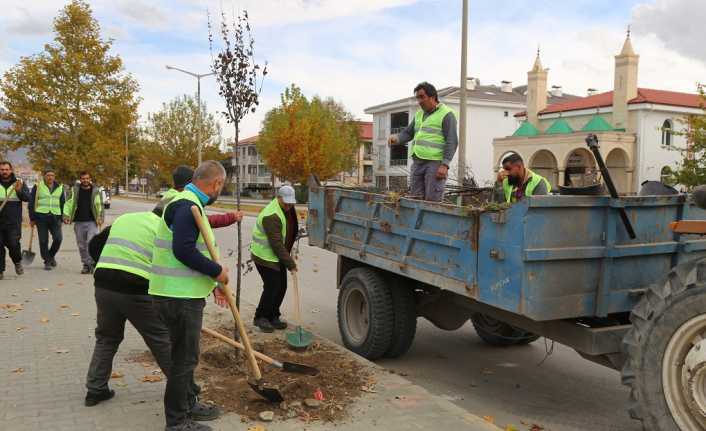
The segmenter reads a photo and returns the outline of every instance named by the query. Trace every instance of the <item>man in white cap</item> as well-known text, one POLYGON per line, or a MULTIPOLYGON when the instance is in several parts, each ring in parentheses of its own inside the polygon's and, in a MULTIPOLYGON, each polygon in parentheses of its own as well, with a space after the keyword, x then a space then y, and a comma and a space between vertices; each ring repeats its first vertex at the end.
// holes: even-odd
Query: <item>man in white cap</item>
POLYGON ((284 185, 278 190, 277 197, 270 202, 259 214, 252 235, 250 249, 254 263, 264 283, 263 290, 254 318, 254 325, 258 327, 264 332, 272 332, 276 329, 287 329, 287 323, 280 318, 280 308, 287 289, 287 270, 293 272, 297 270, 295 262, 290 254, 298 232, 298 224, 295 206, 296 202, 294 189, 288 185, 284 185))

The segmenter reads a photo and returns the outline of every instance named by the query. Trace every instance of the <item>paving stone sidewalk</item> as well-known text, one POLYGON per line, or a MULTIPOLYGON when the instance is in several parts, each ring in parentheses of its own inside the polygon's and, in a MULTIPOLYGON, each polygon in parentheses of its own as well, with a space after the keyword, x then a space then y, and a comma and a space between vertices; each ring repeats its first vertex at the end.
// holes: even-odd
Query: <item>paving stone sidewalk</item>
MULTIPOLYGON (((146 351, 146 345, 129 324, 113 368, 124 376, 111 380, 111 386, 116 392, 116 398, 89 409, 83 405, 85 375, 94 343, 95 311, 92 276, 80 274, 81 265, 72 229, 64 225, 64 243, 57 258, 58 266, 54 271, 43 271, 40 257, 19 277, 15 277, 11 264, 0 283, 0 423, 0 429, 16 431, 29 430, 160 430, 164 428, 162 398, 165 381, 150 383, 141 380, 159 370, 127 361, 128 356, 146 351)), ((356 402, 350 419, 334 427, 340 430, 360 431, 374 428, 388 430, 436 429, 447 430, 496 431, 496 427, 397 375, 393 375, 360 358, 375 370, 377 393, 367 394, 356 402)), ((334 428, 329 424, 306 424, 293 420, 261 424, 266 430, 321 430, 334 428)), ((210 424, 217 430, 245 430, 257 424, 242 422, 239 415, 230 414, 210 424)), ((226 318, 224 313, 210 302, 206 310, 209 320, 226 318)), ((244 319, 251 320, 252 306, 246 305, 243 309, 244 319)))

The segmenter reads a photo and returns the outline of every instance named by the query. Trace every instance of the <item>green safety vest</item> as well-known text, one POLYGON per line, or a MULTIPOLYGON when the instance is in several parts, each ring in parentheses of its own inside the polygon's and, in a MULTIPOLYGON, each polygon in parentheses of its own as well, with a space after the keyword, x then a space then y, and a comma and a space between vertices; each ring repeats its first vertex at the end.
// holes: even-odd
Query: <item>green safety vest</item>
POLYGON ((121 270, 149 280, 153 253, 154 241, 160 220, 158 216, 151 212, 126 213, 117 218, 111 226, 109 235, 95 268, 105 268, 121 270))
MULTIPOLYGON (((551 189, 551 185, 548 180, 540 175, 533 172, 534 171, 529 170, 530 178, 525 190, 525 196, 532 196, 535 188, 544 180, 548 193, 551 189)), ((514 202, 514 193, 517 188, 516 186, 511 186, 507 177, 502 182, 505 200, 508 204, 514 202)))
POLYGON ((443 154, 446 143, 443 135, 442 128, 443 119, 450 112, 456 115, 451 109, 441 102, 435 111, 424 119, 424 110, 418 110, 415 115, 414 123, 415 127, 415 133, 412 145, 412 153, 418 158, 424 160, 435 160, 439 161, 443 160, 443 154))
POLYGON ((59 185, 51 192, 43 180, 38 184, 35 199, 35 213, 46 214, 50 213, 57 216, 62 216, 60 200, 63 194, 63 185, 59 185))
POLYGON ((160 200, 162 201, 166 199, 168 201, 167 202, 172 200, 176 195, 180 193, 180 192, 173 188, 170 188, 170 189, 163 193, 163 194, 160 200))
MULTIPOLYGON (((200 200, 193 192, 186 190, 177 194, 167 205, 158 226, 154 241, 152 265, 149 280, 149 294, 159 296, 178 298, 206 298, 216 286, 217 282, 212 278, 188 267, 175 257, 172 250, 173 232, 164 219, 168 206, 179 200, 189 200, 201 210, 203 220, 207 230, 208 241, 214 241, 215 246, 215 238, 200 200)), ((200 233, 196 243, 197 249, 205 256, 211 259, 204 238, 200 233)), ((218 256, 218 249, 216 245, 216 252, 218 256)))
MULTIPOLYGON (((91 199, 93 203, 91 210, 95 220, 98 224, 102 224, 103 218, 103 202, 101 194, 98 188, 93 185, 91 199)), ((78 205, 77 203, 80 190, 80 185, 75 185, 72 189, 70 198, 65 202, 64 209, 64 216, 68 218, 70 222, 73 221, 78 205)))
POLYGON ((20 201, 16 193, 15 186, 16 183, 13 183, 7 188, 0 186, 0 204, 6 200, 9 202, 16 202, 20 201))
POLYGON ((259 213, 254 230, 253 229, 250 247, 251 253, 259 258, 269 262, 279 262, 279 259, 272 249, 262 224, 263 219, 273 214, 277 214, 281 222, 282 227, 281 234, 283 239, 286 238, 286 232, 287 222, 283 211, 276 197, 259 213))

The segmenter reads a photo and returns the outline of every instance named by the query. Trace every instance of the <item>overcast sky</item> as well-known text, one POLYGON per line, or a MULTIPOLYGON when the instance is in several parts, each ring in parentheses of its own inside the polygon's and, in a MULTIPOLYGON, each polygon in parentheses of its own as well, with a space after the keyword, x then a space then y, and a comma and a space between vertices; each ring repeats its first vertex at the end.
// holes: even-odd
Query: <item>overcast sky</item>
MULTIPOLYGON (((363 112, 366 107, 409 95, 418 81, 427 80, 441 88, 459 83, 461 0, 90 0, 104 35, 114 39, 113 53, 122 56, 126 69, 141 83, 141 116, 160 108, 161 104, 184 93, 195 93, 196 80, 165 68, 166 63, 199 73, 209 72, 210 62, 206 10, 219 19, 221 4, 228 15, 243 8, 249 11, 256 41, 256 57, 270 64, 259 111, 245 119, 244 136, 256 134, 265 111, 278 103, 281 91, 292 82, 302 87, 306 94, 334 97, 361 119, 370 120, 363 112)), ((515 85, 523 85, 539 44, 543 65, 549 69, 549 85, 562 85, 567 92, 583 95, 590 86, 605 91, 613 89, 613 57, 621 48, 628 24, 632 26, 633 47, 640 56, 639 83, 641 87, 695 92, 697 82, 706 82, 706 47, 702 30, 706 19, 706 0, 471 0, 469 74, 491 85, 507 79, 515 85)), ((52 20, 63 3, 59 0, 0 0, 3 12, 0 21, 0 73, 15 64, 21 56, 36 53, 52 38, 52 20)), ((223 109, 213 77, 202 80, 202 98, 213 113, 223 109)), ((224 136, 232 136, 232 131, 225 127, 224 136)))

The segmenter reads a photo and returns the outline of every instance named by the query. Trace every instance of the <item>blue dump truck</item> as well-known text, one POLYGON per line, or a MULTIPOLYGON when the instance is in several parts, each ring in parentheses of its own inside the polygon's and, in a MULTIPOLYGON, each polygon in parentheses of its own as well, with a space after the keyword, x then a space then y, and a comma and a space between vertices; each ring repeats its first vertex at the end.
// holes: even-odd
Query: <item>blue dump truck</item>
POLYGON ((631 388, 630 414, 649 430, 672 431, 700 431, 706 429, 706 240, 699 235, 675 233, 669 226, 673 221, 706 219, 706 212, 690 202, 687 195, 626 197, 615 199, 605 196, 539 196, 527 198, 507 208, 469 208, 325 186, 314 180, 310 185, 308 225, 310 244, 337 254, 338 324, 345 347, 369 359, 403 356, 414 340, 417 318, 424 317, 443 330, 456 330, 470 319, 481 339, 495 346, 527 344, 542 336, 571 347, 587 359, 621 371, 623 383, 631 388), (634 228, 635 238, 631 239, 618 216, 623 208, 634 228))

